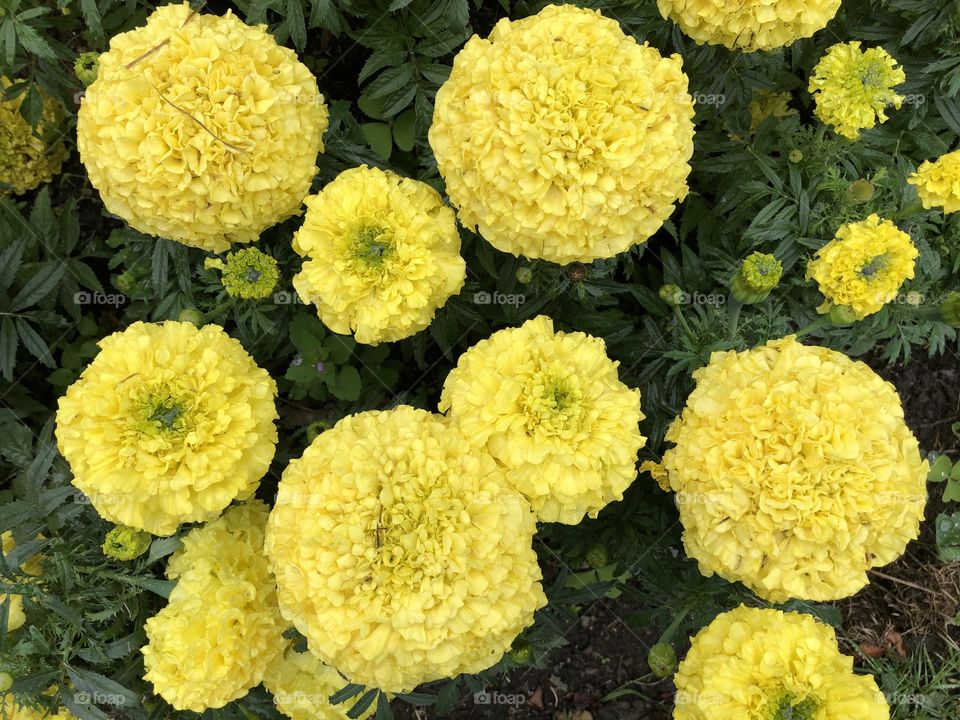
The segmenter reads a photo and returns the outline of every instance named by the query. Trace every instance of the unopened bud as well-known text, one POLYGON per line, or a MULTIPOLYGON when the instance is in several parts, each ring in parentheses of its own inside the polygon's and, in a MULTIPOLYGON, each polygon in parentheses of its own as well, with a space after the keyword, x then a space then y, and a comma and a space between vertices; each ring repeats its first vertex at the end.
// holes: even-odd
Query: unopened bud
POLYGON ((664 678, 672 674, 677 665, 677 658, 676 653, 671 644, 664 642, 659 642, 651 647, 648 653, 647 660, 649 666, 654 674, 659 677, 664 678))

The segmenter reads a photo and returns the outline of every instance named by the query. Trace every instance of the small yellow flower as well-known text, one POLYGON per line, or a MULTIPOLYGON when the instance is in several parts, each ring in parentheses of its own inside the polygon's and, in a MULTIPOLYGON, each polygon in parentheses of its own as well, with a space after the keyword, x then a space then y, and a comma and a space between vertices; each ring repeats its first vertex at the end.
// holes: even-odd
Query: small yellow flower
POLYGON ((919 198, 926 209, 941 207, 945 213, 952 213, 960 210, 960 150, 943 155, 933 161, 925 161, 908 179, 908 183, 916 186, 919 198))
POLYGON ((719 615, 692 639, 690 650, 675 674, 676 694, 674 720, 850 720, 889 720, 889 707, 872 676, 854 674, 852 658, 841 653, 833 629, 806 614, 742 606, 719 615))
MULTIPOLYGON (((24 92, 12 99, 6 99, 0 92, 0 182, 10 185, 12 190, 0 190, 0 195, 8 193, 21 194, 51 180, 59 171, 68 154, 59 134, 61 108, 50 97, 43 96, 44 107, 41 122, 37 129, 38 138, 30 125, 20 114, 20 108, 26 96, 24 92)), ((6 91, 13 84, 7 77, 0 77, 0 91, 6 91)))
POLYGON ((281 656, 288 642, 281 636, 286 626, 279 613, 274 580, 263 552, 264 534, 269 508, 258 499, 227 510, 221 518, 193 530, 184 538, 183 545, 171 558, 166 571, 167 577, 179 581, 170 594, 167 606, 146 622, 147 645, 142 648, 146 673, 143 678, 151 683, 156 693, 178 710, 201 712, 209 708, 218 708, 244 695, 263 680, 268 668, 281 656))
POLYGON ((597 12, 568 5, 549 5, 535 16, 515 21, 501 19, 486 40, 474 35, 457 55, 449 78, 438 91, 429 139, 449 196, 465 226, 477 229, 492 246, 509 253, 565 264, 610 257, 650 238, 672 213, 676 202, 685 199, 693 145, 693 104, 679 54, 666 59, 652 47, 624 34, 617 22, 597 12))
POLYGON ((78 111, 77 145, 88 174, 108 210, 142 232, 215 252, 225 251, 231 244, 255 241, 264 230, 297 212, 316 172, 316 160, 328 122, 328 112, 313 76, 290 49, 279 46, 263 25, 250 28, 229 11, 222 17, 193 11, 188 3, 162 5, 147 20, 146 25, 111 38, 109 51, 100 55, 97 80, 89 87, 78 111))
POLYGON ((837 133, 849 139, 858 139, 861 130, 870 128, 887 120, 886 108, 892 106, 899 110, 904 99, 892 89, 906 81, 905 73, 890 54, 878 47, 861 50, 859 40, 832 45, 816 66, 809 82, 809 91, 813 96, 816 104, 815 113, 825 124, 832 126, 837 133))
POLYGON ((837 232, 836 238, 817 251, 807 268, 807 279, 815 279, 826 300, 817 310, 822 313, 828 313, 834 305, 849 307, 858 320, 879 311, 896 296, 904 281, 913 278, 915 261, 919 253, 908 234, 900 230, 890 221, 873 214, 863 221, 842 226, 837 232))
POLYGON ((675 22, 684 33, 699 43, 723 45, 729 49, 738 49, 748 52, 773 49, 790 45, 798 39, 809 37, 826 26, 840 8, 841 0, 698 0, 656 0, 661 16, 675 22))
POLYGON ((205 521, 215 517, 235 498, 245 499, 254 492, 272 460, 277 440, 275 399, 277 386, 267 372, 259 368, 239 343, 214 324, 198 328, 190 323, 170 321, 154 324, 139 322, 100 341, 101 352, 60 400, 56 420, 57 444, 73 470, 73 481, 102 516, 111 521, 160 535, 172 535, 180 523, 205 521))
POLYGON ((429 326, 437 309, 462 288, 467 267, 460 253, 460 239, 453 211, 444 204, 438 193, 426 184, 362 165, 343 172, 317 195, 306 198, 307 218, 292 240, 295 251, 307 259, 292 283, 304 301, 316 304, 320 318, 334 333, 354 334, 358 342, 374 345, 406 338, 429 326))
POLYGON ((763 301, 778 284, 782 275, 783 267, 781 262, 772 254, 754 252, 745 259, 731 281, 731 292, 735 299, 744 304, 755 304, 763 301))
POLYGON ((773 93, 765 91, 760 91, 755 93, 749 105, 749 110, 751 117, 750 133, 754 134, 765 119, 769 117, 781 119, 799 114, 796 110, 788 106, 792 96, 789 92, 773 93))
POLYGON ((926 499, 927 462, 921 458, 917 441, 906 425, 897 391, 865 365, 827 348, 802 345, 791 336, 746 352, 714 352, 708 366, 694 372, 695 386, 680 417, 670 426, 665 439, 675 445, 665 453, 659 472, 666 472, 680 511, 685 549, 705 575, 717 574, 731 581, 740 581, 771 603, 794 598, 827 601, 850 596, 868 583, 867 570, 892 562, 918 534, 926 499))
POLYGON ((123 561, 132 560, 140 556, 149 549, 152 539, 151 533, 124 526, 118 525, 109 531, 102 546, 102 550, 106 556, 123 561))
POLYGON ((44 710, 36 710, 26 706, 18 704, 15 699, 13 693, 7 693, 2 696, 2 701, 0 701, 0 716, 6 720, 77 720, 76 716, 63 707, 54 713, 50 713, 44 710))
POLYGON ((204 261, 204 267, 208 269, 218 269, 222 271, 221 282, 229 296, 242 299, 263 299, 269 297, 273 291, 279 278, 278 264, 275 258, 262 252, 258 248, 251 247, 228 253, 225 261, 219 259, 209 258, 204 261))
MULTIPOLYGON (((12 632, 25 625, 26 617, 23 608, 23 597, 17 593, 6 594, 0 593, 0 606, 9 599, 6 632, 12 632)), ((41 557, 35 554, 21 566, 20 571, 31 576, 38 576, 41 572, 41 557)), ((2 532, 2 550, 4 557, 16 548, 12 531, 2 532)))
MULTIPOLYGON (((263 681, 264 686, 272 695, 277 709, 292 720, 348 720, 347 711, 359 698, 355 697, 338 705, 331 704, 329 697, 344 688, 347 682, 335 669, 325 664, 310 652, 298 652, 291 648, 268 668, 263 681)), ((371 717, 376 710, 375 704, 359 716, 361 720, 371 717)))
POLYGON ((322 661, 338 669, 349 681, 391 692, 407 692, 423 682, 483 671, 497 662, 546 601, 540 584, 541 574, 532 544, 536 521, 525 499, 506 485, 503 474, 490 456, 477 450, 440 416, 402 405, 387 411, 372 411, 349 416, 319 436, 284 472, 270 519, 265 548, 276 576, 282 614, 308 639, 310 650, 322 661))
POLYGON ((540 521, 576 524, 587 514, 593 518, 610 502, 622 499, 623 493, 635 478, 637 453, 646 440, 638 428, 643 417, 640 406, 640 392, 623 384, 618 377, 618 363, 609 359, 603 340, 580 333, 554 332, 552 319, 541 315, 517 328, 501 330, 466 351, 445 381, 439 407, 474 445, 489 453, 505 468, 507 481, 530 501, 540 521))

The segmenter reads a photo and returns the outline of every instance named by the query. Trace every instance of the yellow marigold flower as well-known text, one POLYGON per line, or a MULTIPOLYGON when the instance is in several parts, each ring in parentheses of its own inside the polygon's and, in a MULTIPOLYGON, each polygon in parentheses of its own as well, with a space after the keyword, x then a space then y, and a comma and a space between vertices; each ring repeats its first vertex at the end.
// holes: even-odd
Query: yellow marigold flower
POLYGON ((691 648, 675 674, 676 694, 674 720, 768 720, 889 720, 889 708, 872 675, 854 675, 852 658, 841 653, 833 629, 806 614, 742 606, 721 614, 693 638, 691 648))
POLYGON ((429 326, 437 309, 462 288, 466 272, 454 212, 442 202, 440 195, 426 184, 364 165, 343 172, 318 194, 307 198, 307 218, 292 240, 295 251, 307 259, 292 283, 303 301, 316 304, 320 318, 334 333, 355 334, 357 342, 375 345, 408 337, 429 326))
MULTIPOLYGON (((0 607, 9 599, 6 632, 12 632, 25 625, 26 617, 23 608, 23 598, 20 594, 12 593, 8 594, 0 593, 0 607)), ((20 567, 20 572, 33 576, 40 576, 42 561, 39 555, 34 555, 20 567)), ((12 531, 5 531, 0 538, 0 544, 4 556, 10 554, 16 547, 12 531)), ((5 560, 6 564, 10 564, 10 560, 5 560)), ((4 580, 9 581, 9 577, 4 580)))
POLYGON ((217 258, 209 258, 204 261, 204 267, 218 269, 222 272, 221 282, 229 296, 242 299, 263 299, 269 297, 273 291, 279 278, 278 260, 254 247, 251 247, 228 253, 225 261, 217 258))
POLYGON ((637 453, 646 441, 637 426, 642 418, 640 392, 619 382, 618 363, 608 359, 604 341, 581 333, 554 332, 552 319, 541 315, 517 328, 504 329, 481 341, 464 353, 445 381, 439 405, 472 443, 490 454, 505 468, 508 483, 529 500, 540 521, 576 524, 587 514, 594 518, 609 502, 622 499, 623 491, 635 480, 637 453))
POLYGON ((786 47, 799 39, 810 37, 829 23, 837 13, 842 0, 740 0, 733 2, 726 0, 656 0, 661 16, 677 24, 683 32, 699 44, 708 43, 748 52, 786 47))
POLYGON ((405 692, 424 682, 483 670, 496 663, 546 600, 540 585, 541 573, 531 544, 536 522, 525 499, 507 487, 493 458, 478 451, 440 416, 404 405, 388 411, 370 411, 347 417, 321 435, 284 471, 268 527, 266 550, 276 574, 281 611, 308 640, 311 651, 351 681, 391 692, 405 692))
POLYGON ((917 535, 926 499, 927 462, 921 458, 916 440, 905 424, 897 390, 862 363, 826 348, 801 345, 792 335, 746 352, 714 352, 707 367, 695 371, 696 386, 681 416, 670 426, 665 438, 676 445, 664 454, 662 466, 676 495, 687 553, 698 561, 702 573, 742 582, 771 603, 793 598, 826 601, 850 596, 868 583, 866 570, 892 562, 917 535))
MULTIPOLYGON (((348 720, 347 712, 358 698, 354 698, 338 705, 330 704, 329 697, 345 687, 346 681, 335 669, 325 664, 310 652, 297 652, 290 647, 283 657, 269 667, 263 681, 264 686, 273 696, 277 710, 293 720, 348 720)), ((376 709, 375 705, 360 715, 361 719, 371 717, 376 709)))
POLYGON ((792 96, 789 92, 773 93, 765 91, 755 93, 749 105, 751 120, 750 130, 751 134, 755 133, 763 121, 769 117, 783 119, 798 114, 796 110, 788 106, 792 96))
POLYGON ((499 21, 487 40, 474 36, 456 56, 451 75, 438 92, 429 138, 450 198, 465 226, 477 229, 492 245, 505 252, 564 264, 613 256, 651 237, 672 213, 676 202, 685 198, 693 144, 693 104, 679 54, 664 59, 656 49, 625 35, 617 22, 594 11, 567 5, 549 5, 533 18, 499 21))
MULTIPOLYGON (((10 185, 14 194, 21 194, 51 180, 59 171, 68 154, 58 130, 61 123, 59 103, 43 95, 43 115, 35 136, 32 126, 20 115, 20 108, 27 94, 23 93, 9 100, 0 93, 0 182, 10 185)), ((6 91, 13 84, 7 77, 0 77, 0 91, 6 91)), ((0 195, 6 194, 9 190, 0 190, 0 195)))
POLYGON ((904 70, 897 66, 896 60, 879 46, 861 51, 859 40, 832 45, 814 69, 808 88, 815 101, 815 113, 822 122, 833 127, 835 132, 849 139, 858 139, 861 130, 871 128, 888 120, 885 109, 890 105, 899 110, 904 99, 892 89, 906 81, 904 70))
POLYGON ((960 210, 960 150, 943 155, 934 161, 925 161, 908 179, 908 183, 916 186, 918 194, 924 208, 942 207, 945 213, 952 213, 960 210))
POLYGON ((74 475, 73 483, 85 494, 103 518, 159 535, 171 535, 180 523, 205 521, 217 516, 233 499, 250 497, 272 460, 277 440, 275 399, 276 384, 266 371, 258 367, 242 346, 214 324, 198 328, 190 323, 170 321, 162 323, 137 323, 100 341, 101 352, 59 401, 56 434, 60 451, 69 462, 74 475))
POLYGON ((820 249, 808 264, 806 277, 816 281, 826 300, 817 310, 822 313, 828 313, 833 306, 845 306, 850 308, 858 320, 882 310, 885 304, 895 298, 904 281, 913 278, 915 261, 919 253, 908 234, 900 230, 890 221, 872 213, 866 220, 842 226, 837 232, 836 238, 820 249))
POLYGON ((78 720, 75 716, 65 708, 59 709, 56 713, 52 713, 42 710, 38 710, 17 703, 13 693, 5 693, 2 698, 0 716, 6 720, 78 720))
POLYGON ((168 564, 167 577, 179 580, 170 595, 168 605, 145 623, 148 644, 142 648, 146 671, 144 678, 152 684, 155 691, 176 709, 202 712, 209 708, 218 708, 244 695, 263 680, 268 667, 282 654, 288 642, 282 635, 286 625, 279 614, 274 580, 263 552, 264 534, 269 508, 258 499, 231 508, 219 519, 191 531, 168 564))
POLYGON ((233 243, 255 241, 262 231, 297 212, 316 172, 315 163, 328 122, 328 113, 313 76, 291 50, 277 45, 264 26, 249 27, 228 11, 223 17, 197 13, 186 3, 160 6, 148 19, 145 26, 113 37, 109 51, 100 55, 97 79, 89 88, 78 112, 77 145, 93 185, 99 190, 106 208, 140 231, 218 253, 233 243))

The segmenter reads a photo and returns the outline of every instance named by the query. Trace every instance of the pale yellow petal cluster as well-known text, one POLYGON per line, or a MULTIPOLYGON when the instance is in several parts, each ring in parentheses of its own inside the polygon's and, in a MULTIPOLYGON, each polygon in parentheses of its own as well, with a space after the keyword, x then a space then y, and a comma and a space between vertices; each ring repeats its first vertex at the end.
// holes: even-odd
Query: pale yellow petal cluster
POLYGON ((242 346, 214 324, 198 328, 190 323, 169 321, 162 323, 137 323, 100 341, 100 353, 60 400, 55 422, 58 447, 71 466, 74 485, 82 491, 101 516, 113 522, 161 535, 171 535, 182 522, 201 522, 216 517, 232 500, 251 496, 272 460, 277 440, 275 398, 278 388, 267 372, 259 367, 242 346))
POLYGON ((822 122, 833 127, 835 132, 849 139, 858 139, 861 130, 870 128, 887 120, 886 109, 890 106, 899 109, 905 99, 892 89, 906 81, 905 73, 893 57, 882 48, 876 47, 861 50, 859 40, 832 45, 815 67, 808 88, 815 101, 815 113, 822 122))
POLYGON ((209 708, 218 708, 244 695, 263 680, 268 668, 281 656, 288 642, 282 635, 286 627, 277 605, 275 584, 263 551, 265 527, 270 509, 258 499, 227 510, 219 519, 191 531, 168 564, 167 577, 177 580, 166 607, 145 623, 148 642, 142 649, 146 671, 144 678, 151 683, 155 691, 176 709, 202 712, 209 708))
POLYGON ((652 237, 685 196, 693 146, 693 105, 679 55, 664 59, 657 50, 624 34, 617 22, 594 11, 567 5, 550 5, 535 16, 516 21, 500 20, 487 40, 474 36, 456 56, 451 75, 438 92, 429 138, 450 198, 465 226, 476 229, 495 247, 509 253, 561 263, 610 257, 652 237))
MULTIPOLYGON (((22 92, 15 98, 7 99, 0 95, 0 181, 11 186, 13 194, 21 194, 51 180, 60 170, 67 153, 60 131, 60 109, 55 101, 43 95, 44 108, 41 121, 36 134, 20 113, 20 108, 27 94, 22 92)), ((6 77, 0 77, 0 89, 6 91, 13 83, 6 77)), ((9 191, 0 190, 0 196, 9 191)))
POLYGON ((839 720, 889 720, 889 705, 871 675, 855 675, 852 657, 840 653, 834 629, 805 614, 742 606, 722 614, 695 636, 688 654, 678 668, 675 677, 677 691, 673 720, 839 720))
MULTIPOLYGON (((337 705, 330 704, 329 697, 344 688, 347 682, 336 670, 325 664, 310 652, 297 652, 292 647, 269 667, 263 681, 264 686, 272 695, 277 709, 292 720, 348 720, 347 712, 359 698, 355 697, 337 705)), ((375 704, 358 716, 361 720, 371 717, 377 708, 375 704)))
POLYGON ((840 0, 656 0, 661 15, 677 24, 684 33, 699 43, 722 45, 732 50, 737 49, 748 52, 785 47, 802 38, 807 38, 825 27, 836 14, 841 4, 840 0))
POLYGON ((908 542, 917 537, 926 499, 927 462, 921 458, 918 443, 906 425, 897 391, 865 365, 827 348, 801 345, 792 335, 746 352, 714 352, 707 366, 694 372, 695 386, 681 415, 670 427, 665 438, 675 445, 664 454, 662 466, 676 495, 687 553, 698 561, 702 573, 742 582, 767 601, 781 602, 793 597, 824 602, 850 596, 868 583, 867 570, 887 564, 902 554, 908 542))
MULTIPOLYGON (((6 632, 12 632, 22 627, 27 620, 23 609, 23 598, 20 594, 14 593, 8 594, 0 592, 0 607, 9 599, 6 628, 0 628, 6 632)), ((41 575, 41 559, 39 555, 34 555, 19 568, 21 572, 33 576, 41 575)), ((2 552, 4 556, 9 555, 16 547, 12 531, 2 532, 2 552)))
POLYGON ((924 207, 928 209, 936 207, 942 208, 945 213, 952 213, 960 210, 960 150, 943 155, 932 161, 925 161, 908 179, 908 183, 916 186, 918 195, 924 207))
POLYGON ((505 329, 480 342, 463 354, 445 381, 439 407, 474 445, 496 458, 506 472, 507 482, 529 500, 540 521, 576 524, 587 514, 593 517, 610 502, 622 499, 624 490, 635 480, 637 452, 646 442, 638 426, 643 417, 639 391, 625 386, 618 378, 618 364, 607 356, 604 340, 581 333, 554 332, 552 319, 542 315, 516 328, 505 329))
POLYGON ((851 308, 858 320, 879 311, 896 296, 905 281, 914 277, 915 262, 919 252, 908 234, 900 230, 890 221, 873 214, 865 220, 845 225, 838 230, 836 238, 817 251, 807 268, 807 279, 815 280, 826 300, 817 310, 822 313, 828 312, 834 306, 845 306, 851 308))
POLYGON ((76 716, 64 708, 59 709, 56 713, 50 713, 43 710, 37 710, 17 703, 12 693, 6 693, 0 702, 0 716, 5 720, 77 720, 76 716))
POLYGON ((321 435, 285 469, 268 527, 266 549, 276 575, 280 605, 285 617, 308 639, 310 650, 353 682, 392 692, 408 691, 425 682, 483 670, 495 664, 546 601, 540 583, 541 573, 531 544, 536 522, 527 502, 507 486, 493 458, 478 451, 440 416, 403 405, 387 411, 372 411, 349 416, 321 435))
POLYGON ((303 301, 316 304, 320 318, 334 333, 354 334, 358 342, 374 345, 406 338, 426 328, 449 297, 458 293, 465 282, 466 266, 460 254, 460 239, 453 210, 445 205, 437 192, 427 184, 364 165, 341 173, 319 193, 305 200, 308 209, 304 223, 294 236, 293 248, 307 259, 292 283, 303 301))
POLYGON ((88 89, 78 112, 77 145, 93 186, 98 189, 107 209, 140 231, 216 252, 226 250, 232 242, 254 242, 262 231, 297 212, 317 170, 315 163, 328 122, 328 112, 313 76, 291 50, 277 45, 264 26, 249 27, 229 11, 223 17, 196 12, 186 3, 160 6, 148 19, 145 26, 113 37, 109 51, 102 54, 97 79, 88 89))

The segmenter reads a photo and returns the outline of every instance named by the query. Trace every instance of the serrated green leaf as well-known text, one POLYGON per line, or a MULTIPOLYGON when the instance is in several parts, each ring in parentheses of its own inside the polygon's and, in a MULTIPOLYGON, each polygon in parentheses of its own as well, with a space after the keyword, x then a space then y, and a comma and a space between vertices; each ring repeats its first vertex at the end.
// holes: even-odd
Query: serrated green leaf
POLYGON ((286 24, 289 29, 290 35, 297 50, 302 52, 305 48, 306 44, 306 27, 301 0, 287 0, 286 7, 286 24))
POLYGON ((30 278, 13 299, 11 306, 11 311, 18 312, 29 307, 33 306, 42 300, 55 290, 65 271, 65 265, 54 262, 48 262, 41 266, 40 270, 30 278))
POLYGON ((29 52, 43 59, 56 60, 56 55, 48 42, 31 26, 21 22, 16 22, 16 31, 17 37, 21 45, 29 52))
POLYGON ((24 346, 30 353, 46 367, 55 367, 53 359, 47 344, 43 339, 30 325, 24 318, 16 318, 17 331, 24 346))
POLYGON ((102 26, 102 17, 96 0, 81 0, 80 4, 81 8, 81 13, 91 34, 97 43, 105 43, 105 35, 102 26))

